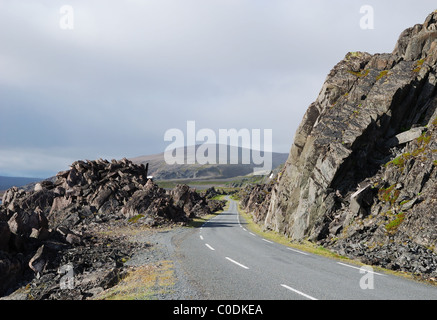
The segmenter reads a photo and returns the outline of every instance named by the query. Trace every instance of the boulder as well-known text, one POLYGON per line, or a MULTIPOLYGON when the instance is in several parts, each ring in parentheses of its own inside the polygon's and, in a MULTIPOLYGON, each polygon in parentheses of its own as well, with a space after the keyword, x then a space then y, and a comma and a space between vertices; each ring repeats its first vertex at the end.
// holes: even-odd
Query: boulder
POLYGON ((36 273, 38 274, 42 272, 45 268, 47 265, 49 261, 47 250, 43 244, 41 247, 39 247, 35 254, 30 260, 28 264, 30 268, 31 269, 36 273))
POLYGON ((31 212, 17 212, 9 219, 8 223, 10 231, 16 235, 20 235, 29 236, 33 228, 34 229, 39 229, 40 227, 39 215, 33 211, 31 212))
POLYGON ((365 187, 361 188, 351 195, 349 208, 352 215, 357 217, 358 215, 362 218, 367 216, 370 212, 370 208, 373 203, 374 199, 375 192, 370 185, 366 185, 365 187))
POLYGON ((397 145, 405 144, 414 140, 420 137, 425 129, 425 127, 417 127, 419 128, 414 128, 407 131, 399 134, 394 137, 387 142, 387 146, 390 147, 399 146, 397 145))

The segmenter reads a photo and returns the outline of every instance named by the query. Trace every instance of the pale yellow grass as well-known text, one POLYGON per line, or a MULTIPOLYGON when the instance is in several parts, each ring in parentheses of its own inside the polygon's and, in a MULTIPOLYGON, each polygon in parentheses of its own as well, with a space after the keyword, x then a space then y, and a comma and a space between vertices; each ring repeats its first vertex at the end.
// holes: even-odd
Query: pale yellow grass
POLYGON ((160 295, 171 292, 172 288, 176 280, 172 261, 160 261, 159 263, 132 268, 122 280, 115 286, 99 294, 95 299, 100 300, 158 300, 160 295))

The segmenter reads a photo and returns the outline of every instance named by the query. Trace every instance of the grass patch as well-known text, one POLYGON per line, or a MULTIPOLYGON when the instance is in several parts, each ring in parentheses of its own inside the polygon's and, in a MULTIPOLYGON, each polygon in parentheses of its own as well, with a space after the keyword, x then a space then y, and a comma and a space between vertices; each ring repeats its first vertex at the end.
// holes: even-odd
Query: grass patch
POLYGON ((217 195, 213 197, 212 196, 211 200, 217 200, 221 201, 222 200, 227 200, 225 199, 226 195, 217 195))
POLYGON ((425 131, 421 136, 416 139, 417 145, 418 145, 416 149, 411 152, 407 152, 394 159, 386 164, 385 165, 386 167, 392 165, 397 167, 400 169, 401 173, 404 171, 406 163, 412 158, 420 159, 419 156, 421 156, 426 153, 426 148, 430 142, 431 140, 431 135, 428 135, 425 131))
POLYGON ((162 261, 157 263, 134 268, 115 286, 103 292, 96 297, 95 300, 157 300, 161 294, 167 293, 171 291, 171 287, 174 286, 176 280, 173 267, 173 262, 169 261, 162 261))
POLYGON ((400 156, 385 164, 385 167, 387 167, 391 165, 396 166, 403 172, 405 167, 405 165, 411 155, 409 152, 408 155, 404 154, 403 154, 400 156))
POLYGON ((392 206, 396 202, 400 194, 400 191, 398 190, 394 190, 396 185, 393 185, 387 188, 380 188, 378 192, 378 199, 384 203, 390 203, 392 206))
POLYGON ((418 61, 417 61, 415 65, 415 69, 412 71, 417 73, 420 72, 421 69, 425 60, 426 59, 422 59, 418 61))
POLYGON ((363 78, 367 76, 369 74, 370 70, 368 69, 366 70, 364 70, 360 72, 357 72, 349 70, 347 72, 359 78, 363 78))
POLYGON ((402 206, 410 202, 412 200, 405 200, 401 202, 400 205, 402 206))
POLYGON ((425 131, 418 139, 417 137, 417 142, 421 145, 425 145, 425 146, 429 144, 431 140, 431 135, 427 135, 427 134, 425 131))
POLYGON ((128 218, 128 222, 133 223, 139 222, 137 221, 145 216, 143 214, 139 214, 135 216, 130 218, 129 220, 128 218))
POLYGON ((381 72, 380 73, 377 77, 376 79, 377 81, 385 77, 387 77, 389 70, 385 70, 381 72))
POLYGON ((396 232, 401 223, 405 220, 405 213, 401 212, 402 213, 397 214, 395 219, 386 225, 385 227, 387 231, 388 232, 392 234, 396 232))

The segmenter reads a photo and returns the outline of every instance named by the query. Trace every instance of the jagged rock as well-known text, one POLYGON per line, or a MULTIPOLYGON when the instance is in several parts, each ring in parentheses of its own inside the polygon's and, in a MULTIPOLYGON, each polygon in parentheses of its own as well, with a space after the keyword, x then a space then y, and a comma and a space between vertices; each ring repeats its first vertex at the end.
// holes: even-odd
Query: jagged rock
POLYGON ((31 294, 35 299, 79 299, 86 298, 116 283, 123 271, 121 259, 130 256, 135 248, 122 242, 114 242, 110 239, 101 240, 100 232, 108 226, 98 227, 103 224, 130 223, 139 223, 150 227, 187 222, 191 217, 210 213, 210 201, 198 194, 187 186, 178 186, 175 190, 167 192, 147 177, 147 166, 134 164, 127 159, 107 161, 100 159, 95 161, 76 161, 70 166, 70 170, 57 173, 55 181, 44 181, 35 185, 34 189, 27 191, 13 187, 5 193, 0 210, 0 271, 4 271, 4 276, 0 273, 0 295, 4 294, 23 277, 31 278, 36 287, 31 294), (77 280, 97 275, 99 280, 92 285, 90 281, 79 282, 79 287, 68 294, 59 289, 59 276, 57 269, 69 263, 73 263, 77 280), (1 252, 11 255, 2 257, 1 252), (36 273, 40 279, 34 278, 36 273))
POLYGON ((270 196, 258 201, 259 189, 250 195, 244 205, 250 210, 255 210, 254 219, 265 227, 284 234, 295 240, 308 240, 320 243, 340 253, 366 262, 406 271, 424 273, 430 277, 436 277, 437 246, 437 222, 435 217, 437 172, 437 11, 426 17, 425 23, 405 30, 400 36, 392 54, 370 54, 362 52, 350 53, 331 70, 316 100, 309 107, 295 135, 289 158, 279 174, 270 196), (396 253, 398 249, 404 253, 399 257, 396 253), (409 243, 408 250, 403 247, 404 243, 409 243), (417 264, 410 263, 415 260, 421 261, 417 264))
POLYGON ((100 209, 102 205, 106 202, 111 195, 113 190, 104 188, 102 190, 98 191, 91 203, 91 206, 93 206, 98 210, 100 209))
POLYGON ((9 219, 8 223, 10 231, 15 234, 20 235, 28 236, 32 233, 32 229, 40 230, 41 229, 48 229, 48 222, 44 214, 39 210, 31 211, 26 211, 18 212, 14 213, 12 217, 9 219))
POLYGON ((185 185, 178 185, 170 191, 170 195, 176 208, 182 209, 186 216, 190 218, 197 216, 202 216, 211 213, 210 209, 207 204, 205 200, 199 195, 195 192, 185 185))
POLYGON ((371 186, 369 185, 361 188, 357 191, 351 195, 349 208, 352 215, 357 216, 366 217, 370 212, 368 211, 373 203, 374 196, 375 194, 371 186))
POLYGON ((267 212, 271 197, 272 188, 272 184, 268 184, 266 185, 257 185, 253 186, 247 185, 244 189, 240 191, 241 204, 252 216, 253 220, 257 223, 264 223, 266 217, 265 213, 267 212))
MULTIPOLYGON (((405 125, 412 125, 418 111, 425 117, 427 110, 423 110, 424 103, 429 101, 429 92, 422 92, 426 96, 421 96, 421 90, 428 85, 425 79, 418 85, 414 84, 419 72, 415 72, 418 62, 411 60, 425 58, 422 68, 428 58, 425 51, 413 54, 419 48, 428 48, 427 41, 433 37, 416 29, 412 40, 405 42, 406 36, 402 37, 397 48, 399 55, 406 55, 404 60, 399 60, 395 54, 390 58, 360 53, 348 56, 333 69, 328 77, 316 102, 311 105, 296 135, 296 139, 278 184, 273 192, 271 204, 265 219, 273 229, 283 232, 287 229, 287 233, 295 239, 318 236, 312 234, 313 224, 333 208, 326 207, 324 200, 332 190, 338 190, 344 195, 353 190, 358 182, 376 173, 390 152, 380 144, 405 125), (419 33, 424 37, 426 43, 415 43, 419 33), (379 70, 374 67, 382 66, 381 61, 388 61, 383 67, 390 67, 385 70, 379 70), (420 96, 420 100, 413 97, 420 96)), ((429 77, 428 84, 435 86, 434 80, 429 77)), ((431 69, 426 65, 427 72, 431 74, 431 69)), ((435 109, 435 105, 428 104, 429 108, 435 109)))
POLYGON ((208 189, 204 191, 203 196, 208 199, 212 198, 218 195, 221 195, 221 193, 217 191, 218 190, 213 187, 212 187, 208 188, 208 189))
POLYGON ((149 208, 154 199, 153 194, 155 193, 152 191, 157 191, 157 189, 152 187, 146 186, 145 190, 140 190, 136 191, 121 210, 121 212, 126 218, 130 218, 141 214, 145 214, 150 211, 149 208))
POLYGON ((44 240, 50 237, 50 231, 47 229, 43 228, 37 229, 33 228, 30 235, 29 234, 29 238, 33 238, 37 240, 44 240))
POLYGON ((67 242, 71 244, 80 244, 82 241, 80 236, 74 233, 70 232, 66 235, 65 239, 66 241, 67 242))
POLYGON ((49 213, 49 216, 52 216, 55 212, 59 212, 62 211, 72 204, 72 198, 68 197, 69 198, 61 196, 64 194, 59 194, 59 196, 54 199, 52 206, 49 213))

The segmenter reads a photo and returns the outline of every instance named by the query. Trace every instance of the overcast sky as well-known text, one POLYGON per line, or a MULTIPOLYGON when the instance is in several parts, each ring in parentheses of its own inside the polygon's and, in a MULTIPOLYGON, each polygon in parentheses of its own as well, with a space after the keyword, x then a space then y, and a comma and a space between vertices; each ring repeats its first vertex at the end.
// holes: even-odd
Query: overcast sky
POLYGON ((187 121, 195 121, 197 129, 273 129, 273 151, 288 153, 296 130, 309 104, 315 100, 328 73, 349 51, 366 51, 372 53, 391 52, 401 32, 408 27, 424 21, 427 15, 437 8, 434 0, 405 1, 309 0, 181 0, 79 1, 0 0, 0 175, 47 177, 67 168, 76 159, 119 159, 163 152, 170 143, 163 140, 166 130, 177 128, 185 132, 187 121), (370 4, 374 10, 374 29, 362 29, 360 7, 370 4), (74 20, 68 20, 65 12, 59 12, 63 5, 71 5, 74 20))

